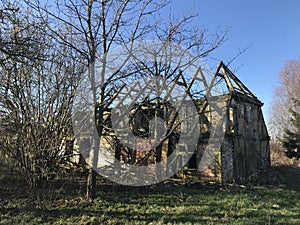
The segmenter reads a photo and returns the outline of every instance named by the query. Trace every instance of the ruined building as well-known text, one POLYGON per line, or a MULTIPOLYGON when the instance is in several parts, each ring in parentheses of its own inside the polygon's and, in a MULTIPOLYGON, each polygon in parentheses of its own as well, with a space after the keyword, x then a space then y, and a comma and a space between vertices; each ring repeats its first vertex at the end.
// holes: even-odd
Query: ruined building
MULTIPOLYGON (((180 131, 174 129, 171 134, 163 140, 162 144, 154 149, 150 149, 137 143, 135 149, 131 149, 120 145, 116 134, 110 129, 102 135, 102 141, 104 145, 109 146, 110 152, 114 152, 114 158, 123 162, 136 165, 140 164, 145 165, 154 164, 161 161, 166 161, 164 170, 167 174, 173 165, 183 167, 187 170, 194 170, 193 175, 201 179, 211 179, 225 182, 229 182, 237 180, 246 179, 259 172, 266 169, 270 166, 270 155, 269 136, 261 108, 264 104, 221 62, 220 62, 212 78, 211 84, 216 83, 224 89, 217 94, 212 93, 211 88, 206 82, 205 79, 201 80, 208 91, 203 97, 194 99, 194 102, 199 111, 199 122, 200 132, 197 146, 189 146, 189 142, 182 146, 183 155, 179 152, 174 156, 170 158, 175 146, 178 145, 178 136, 180 136, 180 131), (184 153, 187 149, 193 149, 190 155, 190 160, 186 163, 182 157, 187 157, 184 153), (216 120, 222 124, 214 124, 216 120)), ((155 114, 162 118, 172 118, 172 114, 174 110, 169 103, 158 102, 160 106, 159 108, 155 102, 139 104, 130 111, 131 117, 128 122, 130 123, 132 133, 140 137, 145 137, 149 136, 150 122, 153 118, 155 114)), ((111 127, 111 112, 107 112, 105 120, 106 127, 111 127)), ((177 79, 177 83, 181 85, 189 86, 182 76, 182 80, 177 79)))
MULTIPOLYGON (((226 91, 222 96, 216 96, 222 99, 226 105, 225 128, 225 134, 214 164, 209 166, 208 173, 206 175, 218 177, 220 180, 225 182, 235 180, 246 179, 262 170, 267 169, 270 165, 270 155, 269 136, 261 108, 264 104, 221 62, 214 75, 216 79, 219 78, 224 82, 226 91)), ((203 138, 199 140, 199 145, 196 152, 195 151, 198 167, 203 153, 201 150, 208 142, 204 136, 203 138)), ((207 118, 213 118, 215 113, 207 104, 207 110, 203 113, 207 114, 207 118)))

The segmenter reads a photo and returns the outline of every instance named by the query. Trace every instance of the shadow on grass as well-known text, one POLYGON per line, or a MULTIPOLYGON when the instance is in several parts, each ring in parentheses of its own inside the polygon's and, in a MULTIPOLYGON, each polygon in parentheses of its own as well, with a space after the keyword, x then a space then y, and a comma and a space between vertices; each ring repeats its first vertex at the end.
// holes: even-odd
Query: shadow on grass
POLYGON ((291 166, 281 165, 283 166, 273 166, 274 170, 276 171, 280 181, 285 184, 287 188, 300 192, 300 168, 291 166))
POLYGON ((285 187, 279 186, 262 186, 224 185, 209 183, 198 183, 187 185, 183 183, 167 181, 151 186, 142 187, 122 186, 97 177, 97 198, 92 202, 84 201, 86 174, 67 174, 63 179, 56 182, 51 191, 42 190, 38 192, 31 191, 22 186, 22 181, 19 174, 7 174, 0 177, 0 224, 104 224, 159 224, 237 224, 298 224, 300 189, 300 168, 280 166, 274 168, 281 181, 285 183, 285 187))

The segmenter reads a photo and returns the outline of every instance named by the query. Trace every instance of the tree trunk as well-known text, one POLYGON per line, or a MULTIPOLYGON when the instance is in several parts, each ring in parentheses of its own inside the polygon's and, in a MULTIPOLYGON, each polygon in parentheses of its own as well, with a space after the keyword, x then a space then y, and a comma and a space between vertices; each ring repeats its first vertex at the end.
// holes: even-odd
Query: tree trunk
POLYGON ((160 145, 156 147, 155 155, 156 157, 156 175, 158 180, 161 180, 162 176, 161 169, 161 165, 160 163, 162 159, 162 144, 158 144, 160 145))
POLYGON ((97 174, 95 170, 91 167, 89 170, 89 172, 87 182, 87 187, 86 198, 89 200, 91 200, 95 198, 96 192, 96 176, 97 174))

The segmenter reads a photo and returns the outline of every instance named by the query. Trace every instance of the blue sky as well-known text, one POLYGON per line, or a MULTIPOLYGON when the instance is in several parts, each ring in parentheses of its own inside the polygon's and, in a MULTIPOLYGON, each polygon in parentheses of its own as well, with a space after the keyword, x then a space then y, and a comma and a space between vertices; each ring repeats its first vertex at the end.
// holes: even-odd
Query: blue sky
MULTIPOLYGON (((265 103, 263 108, 266 120, 269 118, 267 114, 272 96, 273 90, 278 81, 279 74, 285 63, 289 60, 298 58, 300 55, 300 0, 253 0, 249 1, 235 0, 174 0, 171 6, 174 13, 179 13, 187 10, 193 8, 194 11, 200 13, 194 23, 209 29, 212 33, 220 26, 223 28, 231 28, 227 37, 228 39, 212 56, 224 61, 228 61, 238 53, 240 49, 250 46, 250 48, 236 59, 229 67, 232 70, 236 70, 235 73, 261 101, 265 103)), ((217 61, 211 60, 208 66, 213 67, 217 66, 217 61)))

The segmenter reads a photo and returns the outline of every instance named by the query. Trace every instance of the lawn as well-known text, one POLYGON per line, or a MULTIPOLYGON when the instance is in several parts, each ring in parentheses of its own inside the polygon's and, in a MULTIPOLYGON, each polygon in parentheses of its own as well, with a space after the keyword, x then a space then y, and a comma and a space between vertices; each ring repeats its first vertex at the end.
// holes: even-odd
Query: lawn
POLYGON ((9 177, 6 170, 0 177, 0 224, 79 224, 202 224, 244 224, 280 224, 284 225, 300 223, 300 188, 297 184, 300 180, 300 173, 297 169, 281 167, 276 169, 286 184, 280 184, 264 186, 256 185, 222 185, 203 183, 186 184, 169 181, 149 187, 132 187, 122 186, 103 181, 98 183, 97 197, 93 202, 89 202, 84 199, 84 179, 73 174, 66 180, 57 182, 48 191, 42 190, 35 192, 26 189, 21 179, 12 172, 9 177))

